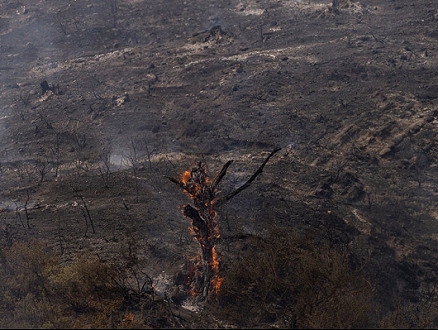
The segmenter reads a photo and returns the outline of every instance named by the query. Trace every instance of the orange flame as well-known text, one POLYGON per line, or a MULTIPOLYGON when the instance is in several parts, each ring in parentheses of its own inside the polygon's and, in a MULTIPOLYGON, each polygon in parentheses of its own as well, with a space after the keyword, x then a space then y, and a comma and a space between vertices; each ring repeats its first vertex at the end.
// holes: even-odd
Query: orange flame
POLYGON ((219 292, 223 278, 219 277, 220 276, 216 274, 213 279, 212 281, 214 293, 218 294, 217 293, 219 292))
POLYGON ((180 179, 183 184, 186 185, 190 179, 191 177, 191 172, 187 170, 186 171, 185 170, 181 176, 181 179, 180 179))
POLYGON ((212 266, 215 271, 218 271, 219 267, 219 258, 216 252, 214 247, 212 247, 212 266))
POLYGON ((219 275, 219 258, 214 247, 214 240, 220 237, 218 224, 216 218, 217 214, 213 209, 214 203, 213 199, 216 191, 216 187, 211 187, 212 181, 207 175, 204 167, 193 168, 192 171, 187 170, 182 173, 180 177, 180 182, 185 190, 195 202, 195 206, 199 209, 199 217, 204 221, 207 226, 207 236, 204 229, 201 233, 200 229, 193 224, 189 229, 190 233, 198 242, 201 246, 204 257, 210 255, 210 260, 202 260, 201 254, 198 257, 198 262, 193 264, 189 269, 185 284, 190 288, 190 295, 195 296, 200 292, 198 286, 202 284, 197 281, 203 268, 203 262, 208 262, 214 275, 210 279, 210 288, 214 293, 218 293, 223 279, 219 275), (205 249, 211 249, 209 254, 205 249))
POLYGON ((216 293, 218 293, 220 289, 221 285, 223 279, 219 277, 218 273, 219 271, 219 260, 220 260, 216 252, 214 246, 212 249, 212 267, 215 273, 214 278, 213 276, 212 282, 215 294, 216 293))

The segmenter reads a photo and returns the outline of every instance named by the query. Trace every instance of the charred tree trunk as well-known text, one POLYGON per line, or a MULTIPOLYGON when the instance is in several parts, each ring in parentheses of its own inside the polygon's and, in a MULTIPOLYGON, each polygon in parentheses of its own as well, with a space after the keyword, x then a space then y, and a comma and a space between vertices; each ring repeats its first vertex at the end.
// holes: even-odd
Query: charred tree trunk
POLYGON ((189 205, 184 205, 184 215, 192 219, 192 227, 195 237, 199 243, 201 248, 201 252, 200 259, 196 267, 198 270, 195 277, 190 279, 192 292, 201 295, 201 300, 206 299, 210 293, 218 291, 220 286, 220 280, 218 272, 219 263, 214 248, 216 240, 219 237, 217 223, 214 217, 214 214, 209 214, 205 217, 201 215, 202 211, 196 209, 189 205))
POLYGON ((215 250, 215 245, 216 241, 219 237, 219 230, 216 218, 216 213, 214 207, 226 202, 249 186, 263 170, 264 167, 271 157, 281 149, 276 147, 270 154, 259 168, 250 178, 246 183, 229 194, 220 198, 216 197, 217 186, 225 175, 228 168, 234 161, 228 161, 212 181, 206 174, 206 166, 200 162, 190 171, 185 171, 179 180, 167 176, 167 178, 178 185, 189 194, 193 201, 194 207, 190 205, 184 205, 183 210, 183 214, 192 220, 192 233, 200 245, 201 249, 201 253, 196 263, 192 268, 188 275, 189 281, 189 288, 192 294, 196 295, 201 301, 205 301, 210 295, 214 295, 219 291, 222 280, 219 275, 219 259, 215 250))

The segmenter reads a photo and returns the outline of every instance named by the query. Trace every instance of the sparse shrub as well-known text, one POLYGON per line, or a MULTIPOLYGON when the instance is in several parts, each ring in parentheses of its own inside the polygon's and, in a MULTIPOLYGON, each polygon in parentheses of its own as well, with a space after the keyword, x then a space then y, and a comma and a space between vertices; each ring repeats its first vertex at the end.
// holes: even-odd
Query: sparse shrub
POLYGON ((379 325, 379 329, 435 329, 437 326, 438 314, 437 301, 438 295, 434 284, 431 291, 429 287, 427 290, 420 290, 421 296, 417 303, 408 303, 399 297, 393 297, 393 309, 387 313, 380 319, 379 325))
POLYGON ((52 254, 44 241, 38 240, 29 240, 31 241, 16 242, 10 247, 4 248, 3 253, 2 263, 0 271, 0 281, 2 284, 2 289, 1 304, 5 311, 1 318, 1 324, 9 328, 20 327, 31 327, 45 323, 54 312, 50 299, 50 279, 51 273, 58 263, 58 259, 52 254))
POLYGON ((57 257, 50 252, 45 242, 38 240, 32 240, 30 241, 16 242, 10 247, 5 248, 3 252, 4 260, 2 270, 5 282, 12 295, 18 299, 20 299, 30 293, 39 298, 48 296, 48 286, 49 282, 48 278, 52 269, 58 262, 57 257))
POLYGON ((57 297, 72 307, 75 312, 85 312, 91 310, 98 310, 103 309, 108 300, 112 299, 111 293, 113 292, 111 280, 111 274, 115 268, 98 260, 97 257, 86 254, 77 257, 71 264, 60 267, 56 273, 55 272, 51 278, 52 291, 57 292, 57 297))
POLYGON ((355 270, 350 265, 348 253, 319 242, 319 246, 315 244, 311 235, 274 230, 267 239, 254 238, 248 243, 249 247, 242 258, 222 273, 224 278, 216 309, 211 310, 219 318, 224 318, 240 326, 249 327, 264 324, 287 328, 346 328, 366 326, 370 315, 373 287, 360 268, 355 270))
MULTIPOLYGON (((127 278, 125 265, 121 259, 121 266, 99 260, 96 256, 87 254, 79 256, 69 263, 62 262, 42 240, 32 240, 24 242, 17 242, 1 251, 0 258, 1 265, 0 272, 0 307, 0 323, 3 328, 112 328, 141 327, 144 321, 142 316, 131 319, 126 319, 126 310, 129 306, 125 303, 132 292, 128 287, 121 287, 120 283, 127 278)), ((129 267, 137 267, 135 260, 129 260, 134 263, 129 267)))

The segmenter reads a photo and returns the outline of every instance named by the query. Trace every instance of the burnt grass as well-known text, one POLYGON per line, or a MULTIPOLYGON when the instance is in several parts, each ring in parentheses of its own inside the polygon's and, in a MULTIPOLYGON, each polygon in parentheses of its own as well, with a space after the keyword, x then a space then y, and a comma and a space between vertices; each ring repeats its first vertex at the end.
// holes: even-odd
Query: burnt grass
POLYGON ((328 235, 336 247, 349 247, 368 260, 367 272, 377 286, 377 300, 390 307, 394 294, 405 303, 419 303, 426 288, 436 282, 438 238, 437 162, 438 84, 438 9, 431 0, 363 1, 341 1, 336 9, 330 0, 228 1, 64 1, 1 1, 0 6, 0 151, 1 157, 0 242, 3 247, 34 238, 47 240, 55 253, 68 263, 75 255, 90 252, 108 259, 116 258, 123 243, 133 238, 141 248, 138 253, 149 260, 146 270, 163 295, 174 287, 174 278, 185 266, 186 259, 197 255, 198 248, 189 231, 190 221, 181 214, 181 207, 190 201, 183 191, 163 176, 176 177, 202 160, 213 177, 229 159, 234 161, 219 186, 225 195, 246 182, 273 149, 282 148, 267 164, 262 174, 248 188, 217 209, 221 236, 217 249, 224 266, 238 260, 252 237, 264 237, 275 227, 285 231, 317 228, 328 235))

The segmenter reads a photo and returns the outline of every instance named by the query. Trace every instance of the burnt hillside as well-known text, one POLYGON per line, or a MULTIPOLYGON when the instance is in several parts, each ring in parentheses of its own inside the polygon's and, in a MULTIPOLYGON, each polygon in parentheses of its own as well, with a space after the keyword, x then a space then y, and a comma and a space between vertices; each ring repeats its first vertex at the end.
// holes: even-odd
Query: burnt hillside
POLYGON ((437 190, 438 56, 438 8, 433 1, 322 0, 110 1, 85 0, 69 1, 6 1, 0 1, 0 235, 3 288, 1 320, 5 327, 83 326, 92 324, 96 327, 190 327, 197 323, 207 327, 326 327, 372 326, 436 327, 437 190), (184 190, 169 181, 202 161, 212 178, 229 160, 233 161, 214 193, 224 197, 246 183, 272 151, 281 147, 249 186, 215 209, 219 231, 215 246, 220 262, 223 289, 217 299, 198 305, 183 282, 200 249, 190 230, 191 220, 183 215, 183 205, 193 203, 184 190), (91 283, 83 291, 71 289, 80 283, 91 283), (84 278, 109 279, 98 283, 84 278), (324 315, 337 315, 337 320, 326 319, 324 315), (30 280, 25 274, 40 274, 30 280), (59 292, 71 292, 64 298, 59 292))

